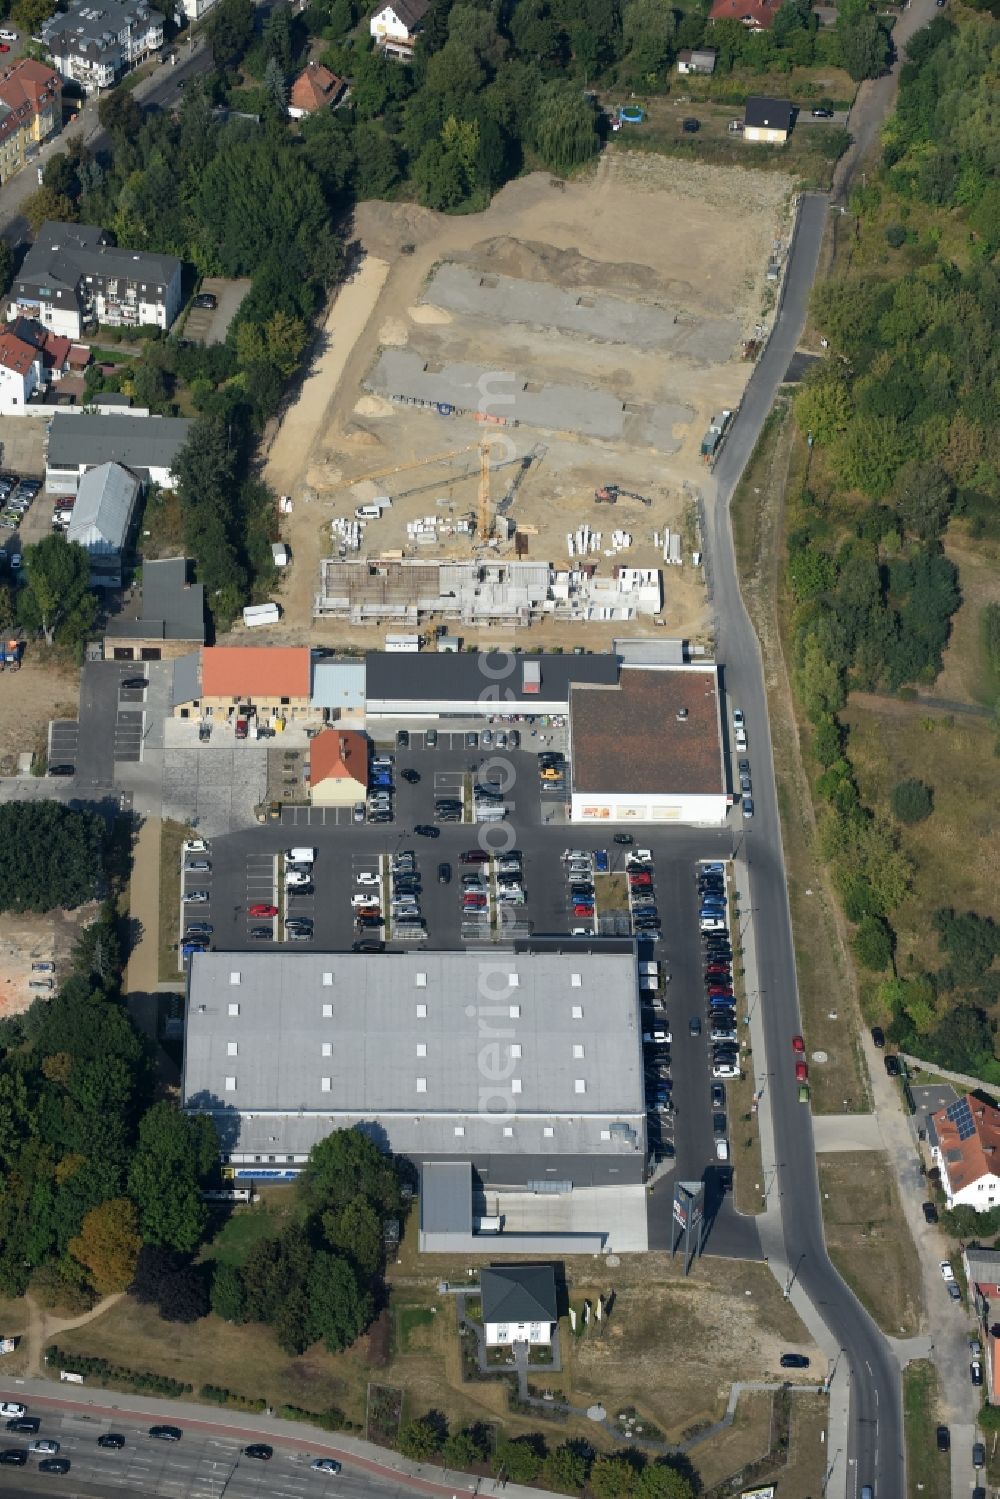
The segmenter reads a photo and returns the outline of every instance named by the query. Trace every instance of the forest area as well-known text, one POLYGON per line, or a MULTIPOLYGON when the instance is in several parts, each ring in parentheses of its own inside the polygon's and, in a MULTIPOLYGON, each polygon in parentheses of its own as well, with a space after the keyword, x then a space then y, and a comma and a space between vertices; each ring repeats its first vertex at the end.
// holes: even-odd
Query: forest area
MULTIPOLYGON (((945 550, 949 532, 994 559, 1000 534, 1000 164, 991 131, 1000 25, 991 15, 965 12, 955 21, 940 15, 910 43, 895 114, 886 127, 881 165, 854 193, 849 207, 859 223, 852 265, 815 289, 811 315, 830 346, 801 387, 794 404, 798 427, 816 446, 806 482, 790 505, 787 570, 791 648, 798 701, 808 721, 822 853, 831 865, 860 966, 868 975, 872 1017, 887 1022, 890 1041, 933 1062, 1000 1083, 995 1034, 1000 1006, 1000 931, 989 909, 955 911, 945 884, 929 917, 939 961, 933 967, 897 966, 898 917, 920 873, 914 830, 940 814, 934 787, 915 774, 896 782, 880 807, 867 806, 852 755, 851 694, 886 694, 911 702, 937 680, 962 598, 958 569, 945 550)), ((994 721, 1000 704, 1000 610, 994 602, 981 609, 980 637, 993 686, 994 721)), ((954 833, 939 824, 939 842, 954 833)))

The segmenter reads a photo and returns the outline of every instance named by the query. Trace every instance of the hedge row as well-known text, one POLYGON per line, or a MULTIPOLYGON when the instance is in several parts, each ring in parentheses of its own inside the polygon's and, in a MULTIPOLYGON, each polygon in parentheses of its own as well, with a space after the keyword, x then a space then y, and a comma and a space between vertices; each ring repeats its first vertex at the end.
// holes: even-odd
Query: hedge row
POLYGON ((97 1378, 121 1387, 175 1397, 193 1394, 193 1385, 150 1372, 134 1370, 115 1365, 102 1358, 81 1356, 64 1351, 53 1345, 46 1350, 46 1363, 69 1372, 97 1378))
POLYGON ((199 1398, 208 1402, 220 1405, 226 1405, 256 1413, 263 1413, 267 1408, 267 1402, 262 1399, 253 1399, 223 1387, 207 1384, 201 1386, 199 1390, 199 1398))

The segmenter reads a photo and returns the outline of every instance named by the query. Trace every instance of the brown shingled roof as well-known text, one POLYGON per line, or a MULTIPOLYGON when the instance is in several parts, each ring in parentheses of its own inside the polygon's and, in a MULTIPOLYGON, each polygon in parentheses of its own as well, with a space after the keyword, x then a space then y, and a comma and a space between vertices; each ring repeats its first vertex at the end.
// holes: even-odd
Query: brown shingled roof
POLYGON ((623 667, 618 688, 575 686, 571 687, 572 775, 573 792, 635 794, 677 793, 699 795, 723 794, 726 789, 722 762, 716 672, 712 670, 686 668, 663 670, 623 667))

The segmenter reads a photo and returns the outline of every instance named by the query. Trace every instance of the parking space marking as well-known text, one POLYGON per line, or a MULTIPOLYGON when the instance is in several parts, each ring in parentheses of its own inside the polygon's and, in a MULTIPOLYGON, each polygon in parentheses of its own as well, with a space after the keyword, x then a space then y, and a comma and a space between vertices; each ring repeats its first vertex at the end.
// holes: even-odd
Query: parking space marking
POLYGON ((79 723, 75 720, 60 719, 49 721, 47 758, 48 764, 75 763, 77 758, 79 737, 79 723))

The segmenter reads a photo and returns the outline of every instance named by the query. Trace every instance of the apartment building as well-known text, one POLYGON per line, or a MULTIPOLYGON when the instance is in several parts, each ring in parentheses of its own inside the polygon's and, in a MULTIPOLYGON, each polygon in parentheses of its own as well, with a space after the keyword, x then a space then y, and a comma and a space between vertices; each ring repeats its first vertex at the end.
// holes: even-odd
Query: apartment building
POLYGON ((42 24, 40 38, 51 54, 53 64, 64 80, 77 83, 89 95, 111 87, 126 73, 164 43, 164 17, 143 0, 71 0, 67 10, 58 12, 42 24))
POLYGON ((23 59, 0 74, 0 186, 24 166, 32 149, 61 129, 62 117, 62 82, 58 74, 48 67, 32 59, 23 59))
POLYGON ((97 323, 129 327, 156 326, 167 331, 181 308, 181 261, 174 256, 135 251, 112 244, 109 233, 98 226, 47 221, 43 224, 11 290, 8 319, 23 316, 37 319, 55 332, 77 340, 88 324, 97 323))

